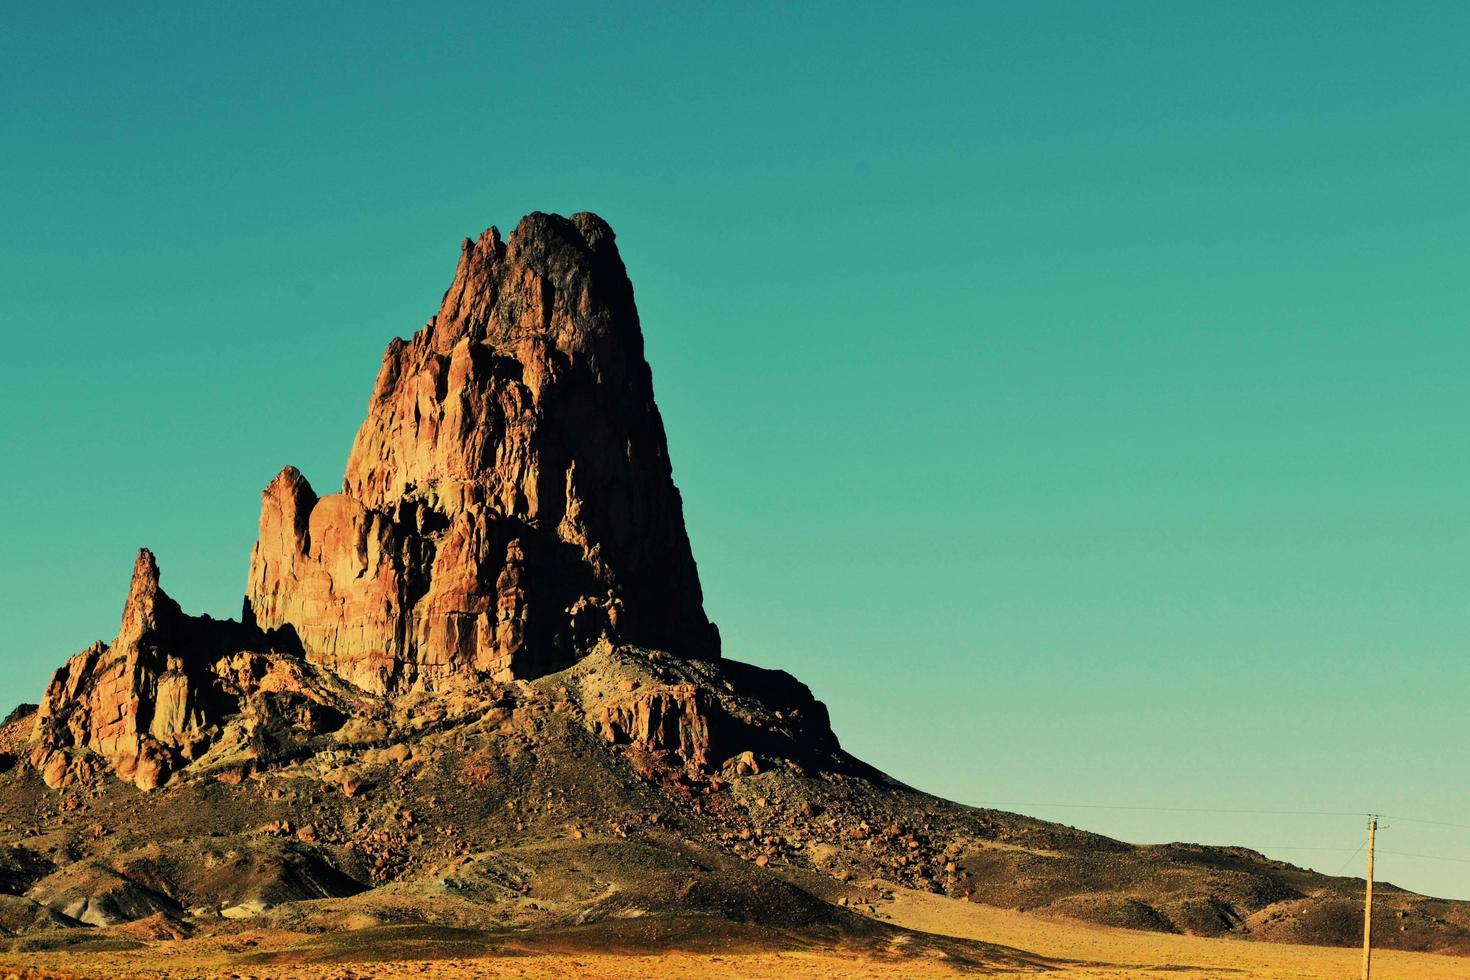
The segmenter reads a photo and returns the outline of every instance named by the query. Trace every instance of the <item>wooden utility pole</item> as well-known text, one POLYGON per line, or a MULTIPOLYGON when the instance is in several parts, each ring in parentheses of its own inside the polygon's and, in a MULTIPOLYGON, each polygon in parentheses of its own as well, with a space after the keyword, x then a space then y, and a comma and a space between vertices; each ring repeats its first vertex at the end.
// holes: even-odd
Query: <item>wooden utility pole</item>
POLYGON ((1374 872, 1374 852, 1377 817, 1371 814, 1368 819, 1367 864, 1363 941, 1362 980, 1371 980, 1372 930, 1372 907, 1374 872))

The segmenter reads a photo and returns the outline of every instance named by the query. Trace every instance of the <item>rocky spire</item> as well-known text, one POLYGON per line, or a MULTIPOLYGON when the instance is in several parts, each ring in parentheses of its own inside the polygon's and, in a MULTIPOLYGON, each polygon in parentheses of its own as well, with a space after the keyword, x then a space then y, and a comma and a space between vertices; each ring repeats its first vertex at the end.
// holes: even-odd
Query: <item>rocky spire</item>
POLYGON ((177 648, 190 620, 160 586, 160 573, 153 553, 144 547, 138 553, 118 635, 110 645, 100 641, 74 657, 54 674, 37 711, 37 739, 31 759, 49 785, 57 786, 87 771, 94 756, 142 788, 152 788, 167 777, 178 735, 201 724, 197 697, 192 697, 183 659, 160 652, 160 648, 177 648))
MULTIPOLYGON (((153 553, 139 551, 116 640, 83 650, 55 673, 36 714, 30 761, 54 788, 108 769, 146 789, 156 787, 184 767, 234 774, 267 761, 271 740, 284 733, 299 741, 341 723, 353 698, 531 678, 567 666, 592 651, 649 647, 694 663, 719 657, 718 633, 707 619, 653 391, 632 291, 609 227, 594 215, 531 214, 503 241, 494 228, 466 244, 437 316, 409 340, 391 341, 350 456, 342 491, 319 497, 299 471, 287 466, 265 487, 241 624, 188 616, 163 590, 153 553)), ((698 765, 710 762, 710 703, 689 692, 619 692, 616 710, 597 721, 607 738, 661 749, 666 742, 698 765)))
MULTIPOLYGON (((244 743, 254 743, 258 726, 283 719, 297 737, 306 738, 337 719, 336 700, 301 665, 288 635, 268 635, 250 625, 189 616, 163 591, 154 554, 143 548, 137 557, 118 635, 111 643, 97 642, 56 670, 37 709, 29 760, 52 788, 88 779, 106 769, 146 790, 159 786, 175 772, 214 751, 224 758, 239 758, 244 743)), ((260 753, 251 748, 253 765, 260 753)))
POLYGON ((319 499, 298 472, 288 468, 266 488, 247 592, 249 613, 264 627, 294 629, 308 657, 369 692, 439 688, 466 677, 531 677, 565 665, 603 641, 655 647, 693 658, 718 657, 718 633, 707 619, 657 408, 632 289, 609 226, 594 214, 561 216, 533 213, 504 242, 495 227, 463 245, 456 273, 436 315, 411 340, 391 342, 348 461, 342 492, 319 499))
POLYGON ((182 610, 175 601, 162 590, 157 562, 152 552, 143 547, 137 555, 128 596, 124 605, 120 632, 114 645, 136 644, 141 638, 175 622, 183 616, 182 610))

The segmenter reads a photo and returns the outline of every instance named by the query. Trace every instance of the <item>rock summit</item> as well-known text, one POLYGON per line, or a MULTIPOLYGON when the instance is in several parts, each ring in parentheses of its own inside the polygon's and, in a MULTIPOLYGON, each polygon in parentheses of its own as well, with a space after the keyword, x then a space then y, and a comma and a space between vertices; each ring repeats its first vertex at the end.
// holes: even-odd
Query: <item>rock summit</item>
POLYGON ((162 590, 153 554, 139 553, 120 631, 113 643, 96 643, 57 671, 39 707, 32 760, 53 787, 102 767, 149 789, 203 754, 234 718, 259 712, 266 696, 297 699, 298 721, 310 731, 355 694, 385 696, 539 677, 572 664, 598 647, 647 647, 692 660, 719 659, 719 632, 707 617, 653 389, 632 289, 610 227, 585 211, 569 218, 537 212, 524 217, 506 240, 495 227, 463 243, 457 269, 437 313, 412 338, 389 343, 338 492, 320 497, 299 471, 288 465, 265 487, 240 624, 187 616, 162 590))

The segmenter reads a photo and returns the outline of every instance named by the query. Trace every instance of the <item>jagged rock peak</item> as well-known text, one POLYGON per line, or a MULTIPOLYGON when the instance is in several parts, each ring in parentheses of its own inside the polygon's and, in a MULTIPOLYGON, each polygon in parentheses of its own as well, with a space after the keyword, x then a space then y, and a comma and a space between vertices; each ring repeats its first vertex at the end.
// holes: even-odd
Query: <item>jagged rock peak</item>
MULTIPOLYGON (((309 739, 384 696, 532 679, 600 653, 605 659, 636 648, 703 668, 719 658, 718 630, 707 620, 653 390, 631 287, 608 225, 589 213, 563 217, 529 214, 504 242, 494 227, 466 246, 438 314, 409 340, 391 341, 349 457, 341 492, 319 496, 299 470, 287 465, 264 488, 241 623, 188 616, 162 589, 157 561, 146 548, 138 554, 117 638, 82 651, 56 672, 37 712, 29 759, 51 787, 63 786, 107 770, 150 790, 182 770, 235 776, 270 761, 274 738, 309 739)), ((596 722, 608 739, 707 765, 721 732, 716 702, 685 685, 625 698, 596 722)))
POLYGON ((318 498, 298 472, 288 467, 266 488, 247 592, 247 617, 265 627, 294 629, 309 659, 374 693, 440 688, 463 679, 532 677, 569 664, 602 642, 634 643, 697 658, 718 656, 718 633, 707 619, 653 391, 633 291, 608 224, 589 212, 566 217, 536 212, 522 219, 507 240, 493 227, 462 246, 455 274, 436 315, 411 339, 390 342, 347 464, 341 493, 318 498))
POLYGON ((535 211, 521 219, 507 241, 502 241, 498 228, 491 226, 475 240, 465 239, 455 276, 435 316, 424 330, 425 338, 440 353, 449 353, 463 337, 502 345, 527 334, 543 333, 553 324, 554 305, 537 292, 547 286, 559 296, 576 301, 586 300, 588 287, 608 291, 600 300, 617 304, 614 317, 566 319, 558 323, 557 346, 563 350, 579 348, 591 351, 588 341, 602 333, 641 359, 642 339, 632 307, 632 292, 610 227, 597 215, 582 211, 567 218, 535 211), (495 314, 503 289, 513 291, 513 307, 495 314))
POLYGON ((124 605, 120 632, 115 644, 135 643, 145 635, 157 631, 161 624, 171 623, 183 615, 180 606, 164 592, 160 584, 160 572, 154 555, 148 548, 141 548, 136 558, 128 596, 124 605))

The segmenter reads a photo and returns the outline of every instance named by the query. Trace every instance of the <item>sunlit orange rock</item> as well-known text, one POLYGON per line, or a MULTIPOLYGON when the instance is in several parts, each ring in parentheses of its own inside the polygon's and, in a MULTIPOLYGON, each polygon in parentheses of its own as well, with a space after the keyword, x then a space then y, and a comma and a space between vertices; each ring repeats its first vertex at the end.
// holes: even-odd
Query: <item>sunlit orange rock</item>
POLYGON ((73 657, 54 673, 37 710, 29 760, 53 789, 91 778, 106 769, 148 791, 164 783, 176 770, 201 757, 221 735, 221 720, 239 716, 241 734, 248 734, 257 723, 285 715, 308 737, 323 719, 339 715, 334 698, 305 669, 284 636, 271 637, 249 626, 186 615, 161 588, 159 570, 153 554, 144 548, 137 557, 119 632, 111 644, 99 642, 73 657))
MULTIPOLYGON (((57 671, 37 712, 29 759, 50 786, 58 787, 108 770, 151 790, 188 765, 236 782, 248 776, 274 740, 307 740, 376 696, 532 678, 572 664, 596 648, 651 647, 691 661, 719 659, 718 631, 706 618, 629 281, 608 226, 591 213, 563 217, 538 213, 525 217, 507 241, 493 228, 465 245, 439 311, 412 339, 391 341, 346 467, 342 492, 319 496, 299 471, 287 466, 265 487, 241 623, 188 616, 162 591, 153 554, 140 551, 116 640, 91 646, 57 671)), ((709 759, 708 706, 694 690, 643 692, 604 714, 607 729, 702 764, 709 759)))
POLYGON ((463 246, 458 268, 437 315, 410 340, 391 342, 347 465, 342 493, 319 498, 298 471, 288 467, 266 488, 247 590, 248 612, 261 627, 295 630, 307 657, 368 692, 437 689, 463 679, 533 677, 573 662, 601 640, 650 646, 697 658, 718 657, 718 633, 707 619, 652 387, 632 290, 608 225, 591 213, 562 217, 537 213, 525 217, 506 242, 494 227, 463 246))

